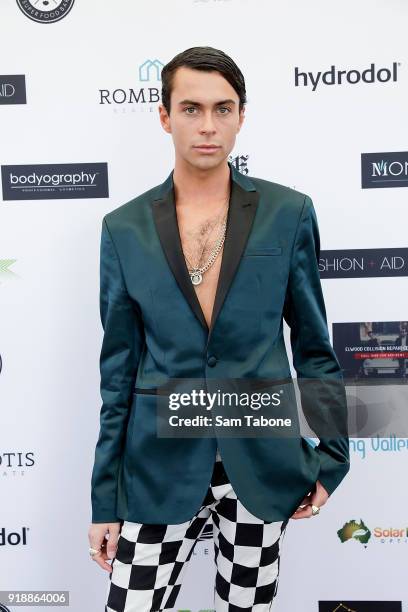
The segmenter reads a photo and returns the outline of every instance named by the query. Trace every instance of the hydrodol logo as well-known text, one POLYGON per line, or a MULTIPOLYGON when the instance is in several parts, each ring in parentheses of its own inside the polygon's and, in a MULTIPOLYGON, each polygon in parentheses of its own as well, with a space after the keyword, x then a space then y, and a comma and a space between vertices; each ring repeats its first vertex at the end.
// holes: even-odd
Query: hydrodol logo
POLYGON ((306 87, 311 87, 312 91, 316 91, 318 87, 326 85, 352 85, 360 83, 370 84, 375 83, 397 82, 398 78, 398 70, 400 66, 400 62, 393 62, 391 66, 387 67, 378 67, 372 62, 368 68, 362 70, 356 69, 339 69, 334 65, 324 72, 308 72, 301 70, 297 65, 294 70, 294 77, 295 87, 303 86, 306 87))

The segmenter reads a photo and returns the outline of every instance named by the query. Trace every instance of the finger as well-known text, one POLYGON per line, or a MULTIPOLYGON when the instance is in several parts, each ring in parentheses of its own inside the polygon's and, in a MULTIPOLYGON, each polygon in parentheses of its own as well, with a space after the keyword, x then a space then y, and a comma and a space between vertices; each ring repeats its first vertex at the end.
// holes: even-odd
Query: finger
POLYGON ((312 515, 312 511, 311 506, 309 503, 305 508, 296 510, 294 514, 290 517, 295 519, 306 518, 310 518, 312 515))
MULTIPOLYGON (((103 569, 108 571, 112 571, 112 567, 108 562, 107 564, 108 556, 106 550, 106 540, 104 539, 99 551, 94 555, 91 556, 91 559, 97 563, 103 569)), ((96 545, 93 547, 97 549, 96 545)))
POLYGON ((108 571, 112 571, 112 566, 105 561, 109 558, 106 552, 106 542, 105 535, 107 534, 102 531, 92 531, 88 534, 90 546, 91 547, 99 551, 97 554, 91 556, 92 561, 93 560, 104 569, 108 571))
POLYGON ((107 563, 108 559, 106 552, 99 551, 96 555, 92 555, 92 559, 103 569, 110 572, 112 571, 112 566, 108 561, 107 563))
POLYGON ((317 492, 318 498, 317 497, 319 504, 315 504, 320 506, 326 504, 329 499, 329 496, 325 489, 321 489, 317 492))
POLYGON ((88 537, 90 546, 91 547, 97 550, 101 549, 102 546, 104 542, 104 535, 103 531, 99 530, 99 532, 97 531, 93 531, 88 533, 88 537))
POLYGON ((310 501, 309 503, 319 507, 319 508, 324 505, 327 501, 328 497, 324 491, 320 489, 318 489, 311 497, 310 501))
POLYGON ((311 501, 311 499, 309 495, 307 497, 306 495, 300 503, 298 507, 299 509, 300 507, 308 505, 311 501))
POLYGON ((118 539, 120 531, 120 524, 116 523, 109 525, 108 530, 109 528, 108 538, 106 546, 107 557, 111 559, 115 558, 117 547, 118 539))

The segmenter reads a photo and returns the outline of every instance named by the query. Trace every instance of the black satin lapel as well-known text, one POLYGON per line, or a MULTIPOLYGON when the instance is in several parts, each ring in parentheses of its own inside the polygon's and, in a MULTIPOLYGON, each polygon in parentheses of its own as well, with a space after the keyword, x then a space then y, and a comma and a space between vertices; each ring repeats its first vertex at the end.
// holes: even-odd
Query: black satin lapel
POLYGON ((177 220, 173 187, 164 196, 163 198, 153 201, 152 208, 153 215, 158 235, 165 255, 169 265, 180 288, 191 308, 204 328, 208 333, 208 326, 194 288, 192 284, 183 253, 177 220))
POLYGON ((213 329, 231 284, 240 261, 250 233, 257 208, 259 199, 259 191, 247 191, 240 186, 236 181, 232 181, 231 193, 226 232, 219 277, 212 315, 209 337, 213 329))

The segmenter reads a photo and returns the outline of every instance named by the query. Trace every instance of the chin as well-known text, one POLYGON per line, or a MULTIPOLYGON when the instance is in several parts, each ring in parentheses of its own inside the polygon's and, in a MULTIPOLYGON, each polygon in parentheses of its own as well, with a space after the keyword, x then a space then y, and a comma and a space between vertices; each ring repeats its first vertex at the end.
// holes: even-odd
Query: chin
POLYGON ((223 163, 224 157, 220 156, 214 157, 210 156, 206 157, 205 155, 200 158, 196 158, 190 161, 190 162, 194 167, 202 169, 209 169, 214 168, 223 163))

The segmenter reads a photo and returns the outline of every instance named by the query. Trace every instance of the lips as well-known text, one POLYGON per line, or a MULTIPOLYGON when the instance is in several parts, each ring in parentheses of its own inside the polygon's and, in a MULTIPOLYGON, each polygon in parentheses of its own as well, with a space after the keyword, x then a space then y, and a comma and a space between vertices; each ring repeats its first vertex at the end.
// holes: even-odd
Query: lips
POLYGON ((212 152, 217 150, 221 148, 220 146, 216 145, 198 145, 194 147, 196 149, 205 152, 212 152))

